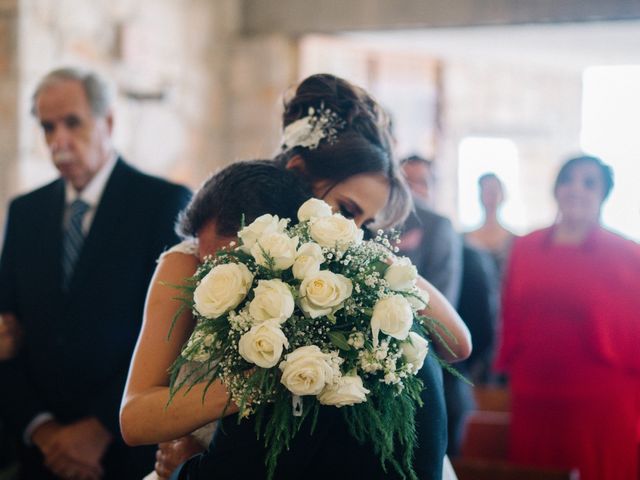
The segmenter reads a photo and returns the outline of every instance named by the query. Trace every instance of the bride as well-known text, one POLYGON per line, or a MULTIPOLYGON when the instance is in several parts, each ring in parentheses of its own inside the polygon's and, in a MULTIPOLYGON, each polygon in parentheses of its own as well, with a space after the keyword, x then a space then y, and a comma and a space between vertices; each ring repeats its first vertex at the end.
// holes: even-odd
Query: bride
MULTIPOLYGON (((336 211, 353 219, 360 226, 392 227, 402 222, 410 207, 409 196, 392 155, 383 115, 378 105, 367 93, 343 80, 330 75, 315 75, 303 81, 286 105, 283 117, 284 135, 283 153, 276 158, 273 165, 295 173, 300 185, 306 185, 314 195, 325 200, 336 211), (326 136, 309 138, 302 126, 324 112, 336 123, 326 136)), ((176 357, 194 324, 188 313, 180 317, 170 338, 165 337, 178 303, 170 299, 175 296, 167 284, 176 284, 194 273, 198 260, 195 256, 176 252, 161 258, 149 292, 144 323, 133 359, 121 411, 122 433, 129 444, 155 443, 178 438, 220 417, 228 398, 223 384, 215 382, 203 398, 204 384, 196 386, 188 396, 177 394, 167 409, 168 389, 167 368, 176 357)), ((223 433, 218 432, 208 454, 193 460, 180 472, 181 478, 197 478, 210 472, 217 477, 260 478, 263 465, 262 451, 248 420, 239 431, 235 417, 229 417, 223 433), (251 445, 252 450, 241 448, 241 444, 251 445)), ((372 453, 345 438, 344 425, 329 412, 319 425, 327 435, 314 434, 312 443, 305 441, 293 446, 276 475, 287 479, 287 461, 293 475, 298 476, 301 469, 311 468, 317 473, 332 463, 325 458, 319 465, 316 454, 336 447, 342 469, 355 468, 363 474, 360 461, 369 457, 372 476, 384 475, 372 453), (354 461, 344 458, 349 451, 354 461)), ((420 372, 426 387, 422 397, 427 407, 420 409, 417 420, 420 449, 416 454, 416 470, 421 478, 440 478, 446 441, 441 372, 431 359, 420 372)), ((459 317, 441 294, 422 279, 419 286, 429 292, 432 301, 428 315, 438 319, 458 340, 451 346, 453 355, 446 349, 439 350, 440 356, 452 361, 467 357, 471 348, 469 333, 459 317)), ((232 240, 202 226, 211 224, 204 222, 197 231, 201 253, 232 240)), ((217 209, 229 206, 229 201, 214 204, 212 210, 203 214, 215 219, 217 209)))

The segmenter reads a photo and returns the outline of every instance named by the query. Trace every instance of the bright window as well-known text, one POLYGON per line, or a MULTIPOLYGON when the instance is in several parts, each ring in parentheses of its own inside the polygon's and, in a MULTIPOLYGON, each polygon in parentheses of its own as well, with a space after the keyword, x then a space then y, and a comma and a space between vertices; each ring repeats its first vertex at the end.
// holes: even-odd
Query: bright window
POLYGON ((603 210, 603 224, 637 241, 640 240, 640 74, 640 66, 598 66, 585 69, 583 76, 583 100, 581 145, 584 151, 601 157, 603 161, 613 167, 615 179, 615 185, 611 195, 603 210))

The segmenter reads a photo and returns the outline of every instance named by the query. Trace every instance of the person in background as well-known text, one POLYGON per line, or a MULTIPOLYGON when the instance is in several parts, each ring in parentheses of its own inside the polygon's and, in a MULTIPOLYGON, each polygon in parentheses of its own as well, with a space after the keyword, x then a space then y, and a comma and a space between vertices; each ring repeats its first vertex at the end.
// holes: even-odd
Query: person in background
POLYGON ((61 177, 47 185, 13 200, 9 206, 4 244, 0 261, 0 312, 4 318, 14 318, 22 333, 22 343, 0 362, 0 380, 3 386, 0 409, 23 439, 21 474, 24 479, 138 479, 153 467, 153 448, 128 448, 121 439, 118 421, 118 410, 129 361, 140 326, 146 290, 160 252, 177 241, 173 228, 175 217, 191 196, 186 188, 144 174, 129 166, 115 151, 112 142, 113 116, 109 91, 104 81, 94 72, 67 67, 50 72, 39 83, 33 96, 32 112, 41 125, 51 158, 61 177))
POLYGON ((432 207, 434 192, 434 173, 432 160, 414 155, 403 159, 400 163, 413 197, 414 209, 405 222, 399 246, 401 254, 409 257, 417 268, 419 273, 443 293, 452 305, 457 305, 462 274, 462 242, 449 219, 433 211, 432 207))
MULTIPOLYGON (((404 225, 400 243, 400 254, 409 257, 421 275, 436 286, 453 305, 457 305, 460 293, 463 270, 463 252, 462 239, 454 229, 449 219, 432 211, 435 179, 433 161, 416 155, 401 160, 402 170, 411 190, 414 203, 414 208, 404 225)), ((447 453, 451 458, 457 455, 461 443, 465 420, 474 405, 471 387, 448 372, 444 372, 443 377, 447 417, 448 438, 447 453)), ((457 368, 465 367, 462 362, 457 368)))
POLYGON ((514 238, 514 234, 503 226, 500 222, 499 217, 499 210, 504 201, 505 197, 503 184, 496 174, 492 173, 487 173, 479 177, 478 182, 480 193, 480 200, 484 213, 484 222, 478 229, 468 232, 465 236, 466 241, 472 246, 489 251, 493 258, 496 265, 497 272, 501 276, 514 238))
POLYGON ((463 267, 461 287, 457 310, 467 325, 471 333, 474 345, 473 351, 469 358, 455 366, 475 385, 485 385, 493 382, 492 364, 494 357, 499 291, 498 276, 495 264, 491 256, 487 251, 473 247, 465 242, 463 246, 463 267))
POLYGON ((578 156, 565 162, 559 170, 553 190, 558 209, 557 221, 552 225, 515 240, 506 273, 503 296, 503 325, 497 367, 508 374, 511 391, 511 424, 509 454, 511 460, 521 464, 568 469, 578 468, 582 480, 625 480, 638 478, 638 428, 640 417, 640 357, 638 350, 640 335, 640 245, 604 228, 601 223, 601 209, 613 186, 612 170, 596 156, 578 156))

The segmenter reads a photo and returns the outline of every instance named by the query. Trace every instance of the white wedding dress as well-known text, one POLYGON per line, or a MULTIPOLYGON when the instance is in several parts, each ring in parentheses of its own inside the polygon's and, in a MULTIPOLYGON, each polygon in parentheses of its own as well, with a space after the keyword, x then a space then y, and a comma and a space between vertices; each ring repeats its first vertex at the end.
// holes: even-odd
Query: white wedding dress
MULTIPOLYGON (((175 254, 191 255, 198 258, 198 247, 197 240, 193 239, 185 240, 162 253, 159 259, 160 260, 168 255, 175 254)), ((202 445, 204 449, 208 448, 210 442, 215 431, 218 421, 204 425, 190 434, 202 445)), ((201 364, 197 362, 188 362, 182 366, 178 374, 177 381, 179 382, 186 378, 191 373, 199 369, 201 364)), ((159 480, 158 474, 154 470, 142 480, 159 480)))

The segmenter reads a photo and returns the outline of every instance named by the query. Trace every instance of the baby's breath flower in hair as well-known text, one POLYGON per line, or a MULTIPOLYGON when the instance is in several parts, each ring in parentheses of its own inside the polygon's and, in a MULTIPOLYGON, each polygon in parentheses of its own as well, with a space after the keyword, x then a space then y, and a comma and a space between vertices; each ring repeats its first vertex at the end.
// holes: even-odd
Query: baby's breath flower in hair
POLYGON ((336 141, 338 133, 346 125, 345 121, 341 119, 337 113, 321 104, 319 110, 309 106, 308 115, 293 122, 286 126, 283 135, 283 150, 286 151, 296 147, 304 147, 310 149, 315 149, 324 138, 330 145, 336 141))

